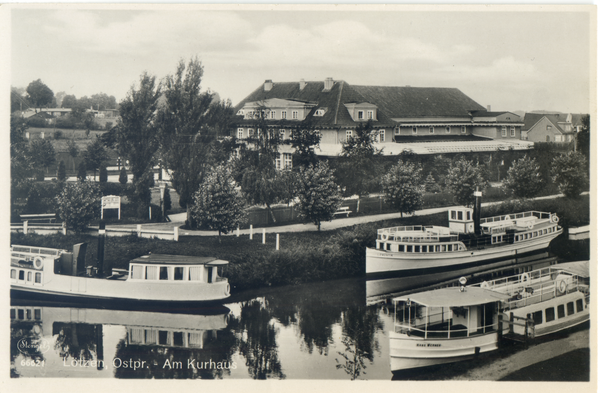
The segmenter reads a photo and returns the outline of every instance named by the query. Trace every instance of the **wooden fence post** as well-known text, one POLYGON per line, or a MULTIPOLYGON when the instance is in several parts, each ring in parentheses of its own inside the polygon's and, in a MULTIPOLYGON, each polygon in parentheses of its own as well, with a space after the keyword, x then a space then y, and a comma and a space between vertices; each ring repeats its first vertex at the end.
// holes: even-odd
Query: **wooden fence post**
POLYGON ((67 235, 67 231, 66 222, 63 222, 62 225, 62 231, 63 235, 67 236, 65 235, 67 235))
POLYGON ((279 238, 280 240, 279 234, 276 234, 276 250, 279 250, 279 238))
POLYGON ((239 239, 240 233, 240 229, 238 225, 236 232, 236 237, 238 237, 239 239))
POLYGON ((26 220, 24 221, 23 222, 23 232, 26 236, 28 233, 28 221, 26 220))
POLYGON ((175 226, 174 229, 174 241, 178 241, 179 239, 179 227, 175 226))
POLYGON ((265 244, 266 242, 266 232, 265 228, 263 228, 262 235, 262 244, 265 244))
POLYGON ((137 236, 140 237, 142 236, 142 226, 141 224, 137 224, 137 236))
POLYGON ((250 240, 253 240, 253 226, 254 225, 250 224, 250 237, 249 235, 250 240))

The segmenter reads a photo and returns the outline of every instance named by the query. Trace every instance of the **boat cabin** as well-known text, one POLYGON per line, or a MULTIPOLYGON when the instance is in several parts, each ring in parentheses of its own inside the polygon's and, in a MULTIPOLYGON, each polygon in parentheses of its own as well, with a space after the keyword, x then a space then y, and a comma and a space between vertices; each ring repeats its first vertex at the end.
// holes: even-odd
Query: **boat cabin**
POLYGON ((501 302, 511 296, 481 288, 471 287, 460 289, 456 287, 451 287, 413 294, 394 299, 395 309, 395 332, 417 337, 447 339, 463 337, 469 337, 491 333, 498 330, 498 316, 501 302))
POLYGON ((197 282, 212 283, 227 280, 222 275, 222 270, 229 262, 212 257, 202 257, 160 254, 150 254, 134 259, 130 262, 127 280, 136 281, 170 282, 177 281, 199 283, 197 282))

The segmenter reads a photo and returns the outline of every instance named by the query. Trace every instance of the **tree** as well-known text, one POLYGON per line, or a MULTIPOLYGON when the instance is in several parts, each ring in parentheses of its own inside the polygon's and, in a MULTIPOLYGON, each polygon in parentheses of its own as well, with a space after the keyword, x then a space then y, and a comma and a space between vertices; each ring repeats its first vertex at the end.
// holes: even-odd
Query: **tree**
POLYGON ((85 161, 81 161, 78 167, 77 178, 78 180, 82 182, 86 180, 87 174, 87 167, 85 161))
POLYGON ((168 186, 168 185, 165 186, 163 203, 164 205, 164 210, 165 214, 168 214, 168 211, 171 210, 172 206, 172 203, 170 194, 170 190, 168 186))
POLYGON ((412 213, 421 207, 423 202, 422 171, 420 164, 406 163, 399 159, 399 162, 394 166, 382 177, 381 184, 385 196, 385 200, 393 206, 400 212, 402 217, 403 213, 412 213))
POLYGON ((20 88, 11 87, 11 113, 17 111, 21 111, 27 109, 31 106, 30 102, 28 101, 28 97, 24 96, 25 90, 26 89, 20 88))
POLYGON ((503 185, 506 190, 511 192, 516 198, 523 199, 535 197, 544 187, 544 181, 540 172, 540 168, 535 159, 529 158, 526 154, 525 156, 513 162, 511 166, 508 170, 506 178, 503 181, 503 185))
POLYGON ((66 180, 67 176, 66 175, 66 170, 64 161, 61 160, 58 167, 57 174, 57 180, 61 182, 67 181, 66 180))
POLYGON ((27 125, 24 119, 19 116, 11 116, 10 123, 10 168, 11 190, 11 204, 15 202, 17 198, 25 197, 28 194, 31 183, 31 178, 33 175, 33 167, 29 145, 25 137, 25 133, 27 129, 27 125))
POLYGON ((431 193, 437 193, 441 191, 441 188, 435 179, 431 172, 430 171, 427 177, 424 182, 425 191, 431 193))
POLYGON ((59 216, 66 224, 67 228, 72 228, 78 235, 93 220, 100 217, 101 201, 101 193, 98 185, 86 181, 71 183, 66 184, 62 191, 56 198, 59 216))
POLYGON ((182 59, 178 64, 175 74, 166 76, 164 83, 165 101, 159 115, 161 150, 161 156, 163 163, 171 172, 172 185, 180 197, 180 206, 188 208, 188 220, 191 221, 190 205, 194 202, 193 196, 203 181, 208 170, 218 161, 216 154, 220 149, 216 134, 223 132, 217 124, 222 121, 227 122, 232 113, 231 106, 226 103, 214 102, 214 95, 210 92, 200 90, 204 70, 200 61, 196 58, 192 58, 186 65, 182 59))
POLYGON ((340 206, 342 201, 342 197, 338 186, 333 179, 333 174, 326 162, 320 162, 316 165, 310 165, 299 169, 297 180, 297 196, 299 200, 299 215, 309 220, 316 225, 320 232, 322 221, 331 221, 335 213, 340 206))
POLYGON ((220 165, 215 168, 206 176, 199 189, 194 195, 194 204, 191 208, 194 219, 202 225, 214 230, 218 231, 220 241, 221 233, 227 233, 235 229, 244 222, 245 218, 244 202, 241 196, 236 189, 236 184, 232 172, 231 166, 226 166, 220 165))
POLYGON ((43 167, 48 173, 48 167, 52 165, 56 162, 56 152, 50 140, 44 139, 37 139, 32 142, 30 146, 33 163, 36 167, 43 167))
POLYGON ((128 179, 127 172, 124 166, 121 169, 119 176, 119 182, 124 185, 127 183, 128 179))
POLYGON ((56 106, 57 107, 59 108, 62 107, 63 99, 65 98, 66 94, 64 91, 60 91, 55 94, 56 106))
POLYGON ((39 79, 31 82, 28 86, 26 90, 28 94, 28 98, 35 108, 41 108, 53 102, 54 95, 53 91, 39 79))
POLYGON ((379 185, 379 179, 373 174, 380 173, 381 169, 376 157, 381 155, 382 150, 376 149, 373 143, 372 126, 371 119, 367 122, 361 123, 354 131, 354 135, 343 143, 340 162, 336 170, 336 179, 344 191, 344 195, 348 196, 355 195, 362 196, 377 190, 379 185))
POLYGON ((581 130, 575 135, 576 141, 576 150, 584 155, 589 163, 590 155, 590 116, 586 114, 586 115, 582 116, 581 121, 581 130))
POLYGON ((116 145, 120 156, 129 161, 135 190, 135 202, 139 206, 138 213, 141 215, 148 211, 148 207, 150 203, 150 196, 149 187, 152 167, 155 160, 155 154, 159 146, 157 121, 158 100, 162 93, 160 84, 156 84, 156 77, 144 73, 140 76, 139 87, 132 86, 125 99, 121 101, 119 109, 120 115, 116 128, 116 145))
POLYGON ((576 198, 589 186, 588 164, 583 154, 576 152, 568 152, 570 153, 560 155, 553 160, 551 171, 552 179, 558 186, 560 192, 570 199, 576 198))
POLYGON ((105 162, 103 162, 100 164, 99 171, 99 182, 104 183, 106 183, 108 179, 108 177, 107 166, 105 162))
POLYGON ((96 172, 100 167, 103 163, 109 159, 108 155, 100 139, 97 137, 94 142, 88 145, 86 150, 84 151, 83 158, 86 165, 87 169, 94 171, 94 181, 96 178, 96 172))
POLYGON ((453 194, 456 201, 458 204, 466 206, 472 206, 474 203, 474 199, 473 194, 477 186, 482 192, 488 186, 488 182, 483 178, 482 170, 478 164, 474 165, 472 161, 468 161, 463 157, 461 157, 451 165, 447 172, 446 179, 446 185, 451 193, 453 194))
POLYGON ((74 140, 69 140, 67 143, 67 149, 70 156, 72 157, 73 161, 73 170, 75 170, 75 159, 79 154, 79 150, 74 140))
POLYGON ((320 132, 314 129, 314 128, 309 122, 303 122, 302 124, 292 130, 291 146, 295 149, 294 158, 294 167, 301 166, 307 166, 311 164, 315 165, 317 162, 317 157, 314 151, 314 148, 319 145, 321 137, 320 132))

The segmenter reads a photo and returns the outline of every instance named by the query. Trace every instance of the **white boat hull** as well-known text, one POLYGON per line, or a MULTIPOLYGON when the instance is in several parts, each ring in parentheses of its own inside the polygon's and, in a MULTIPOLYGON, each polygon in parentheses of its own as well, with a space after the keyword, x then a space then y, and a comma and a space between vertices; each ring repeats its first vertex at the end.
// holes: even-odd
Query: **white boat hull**
POLYGON ((539 250, 548 247, 551 241, 562 233, 562 229, 550 235, 532 239, 529 241, 490 247, 482 249, 441 253, 416 253, 398 252, 379 250, 371 248, 366 248, 366 274, 441 268, 454 267, 466 265, 482 263, 489 261, 512 257, 517 255, 539 250))
POLYGON ((391 371, 397 371, 449 363, 468 359, 480 354, 498 349, 498 337, 497 332, 469 337, 452 339, 427 339, 409 336, 405 334, 390 332, 390 359, 391 371))

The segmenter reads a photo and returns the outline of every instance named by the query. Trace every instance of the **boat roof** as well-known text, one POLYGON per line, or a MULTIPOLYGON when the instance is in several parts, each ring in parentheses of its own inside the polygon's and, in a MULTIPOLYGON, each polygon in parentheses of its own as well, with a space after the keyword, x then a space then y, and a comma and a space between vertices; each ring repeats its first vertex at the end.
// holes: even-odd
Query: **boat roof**
POLYGON ((589 261, 577 261, 575 262, 571 262, 561 263, 556 265, 550 266, 554 269, 558 269, 566 271, 581 277, 590 278, 589 261))
POLYGON ((213 266, 220 265, 225 265, 229 262, 212 257, 187 256, 181 255, 157 254, 149 254, 134 259, 130 261, 131 263, 154 264, 158 264, 165 265, 169 264, 174 265, 209 265, 213 266))
POLYGON ((393 301, 408 301, 415 302, 430 307, 458 307, 485 304, 509 299, 512 296, 487 289, 476 287, 466 287, 462 293, 459 287, 449 287, 430 291, 416 293, 394 298, 393 301))

